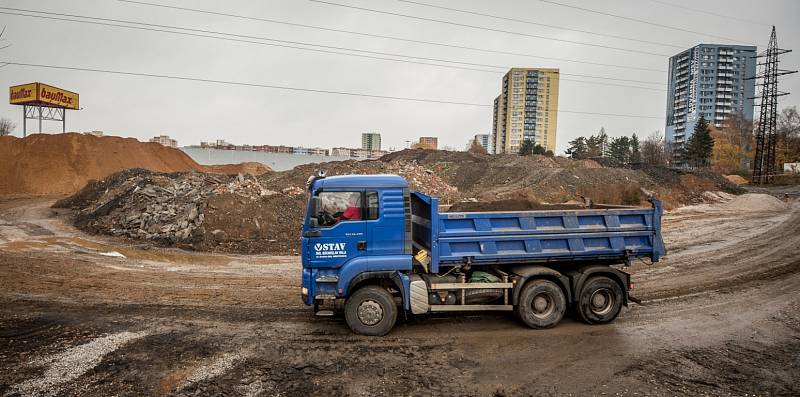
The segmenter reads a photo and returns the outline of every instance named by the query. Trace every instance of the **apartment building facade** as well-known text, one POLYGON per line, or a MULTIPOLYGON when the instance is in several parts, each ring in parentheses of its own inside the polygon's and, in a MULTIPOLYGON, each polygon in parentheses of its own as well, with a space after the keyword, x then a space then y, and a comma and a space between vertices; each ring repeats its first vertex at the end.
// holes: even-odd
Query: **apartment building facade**
POLYGON ((164 146, 175 148, 177 148, 178 145, 176 140, 171 138, 167 135, 159 135, 161 136, 156 136, 150 139, 149 142, 153 142, 158 143, 164 146))
POLYGON ((753 113, 755 90, 755 80, 749 78, 756 75, 756 46, 750 46, 709 44, 699 44, 670 58, 665 136, 666 142, 675 149, 682 147, 691 136, 698 120, 702 117, 710 124, 721 127, 725 119, 739 113, 749 120, 753 120, 753 113))
POLYGON ((378 133, 362 133, 361 144, 361 148, 365 150, 372 151, 381 151, 381 135, 378 133))
POLYGON ((492 153, 498 154, 507 153, 517 153, 520 147, 524 141, 531 141, 544 147, 545 149, 555 151, 556 145, 558 103, 559 87, 559 69, 541 68, 512 68, 502 79, 501 94, 495 98, 493 108, 492 153))

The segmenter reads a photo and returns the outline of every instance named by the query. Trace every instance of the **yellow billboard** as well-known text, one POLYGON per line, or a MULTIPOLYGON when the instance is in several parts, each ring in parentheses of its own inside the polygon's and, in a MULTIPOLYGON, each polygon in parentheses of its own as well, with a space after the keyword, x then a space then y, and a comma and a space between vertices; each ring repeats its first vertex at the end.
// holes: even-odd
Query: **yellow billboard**
POLYGON ((37 83, 31 83, 29 84, 19 85, 10 87, 10 104, 25 104, 36 101, 37 94, 38 92, 37 83))
POLYGON ((79 110, 79 94, 42 83, 30 83, 27 84, 10 87, 10 104, 57 107, 61 107, 75 110, 79 110))

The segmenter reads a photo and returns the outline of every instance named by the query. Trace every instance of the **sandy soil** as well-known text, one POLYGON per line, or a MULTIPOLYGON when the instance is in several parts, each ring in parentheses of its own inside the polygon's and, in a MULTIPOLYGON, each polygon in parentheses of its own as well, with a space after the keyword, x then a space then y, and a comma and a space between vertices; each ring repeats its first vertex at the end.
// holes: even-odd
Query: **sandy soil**
POLYGON ((353 336, 340 318, 317 318, 299 301, 299 258, 199 254, 86 235, 69 226, 64 216, 49 208, 51 198, 0 198, 0 395, 364 395, 698 395, 800 395, 800 203, 794 200, 787 209, 776 211, 715 205, 687 208, 665 216, 665 238, 670 254, 656 265, 634 264, 634 296, 643 300, 643 305, 630 305, 612 325, 588 326, 569 318, 553 329, 534 332, 505 314, 448 315, 403 320, 387 338, 353 336))

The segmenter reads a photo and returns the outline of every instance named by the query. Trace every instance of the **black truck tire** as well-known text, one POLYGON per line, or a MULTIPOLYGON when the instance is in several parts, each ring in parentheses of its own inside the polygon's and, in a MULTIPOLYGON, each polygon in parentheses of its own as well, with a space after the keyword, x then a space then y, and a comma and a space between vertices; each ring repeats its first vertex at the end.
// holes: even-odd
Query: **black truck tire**
POLYGON ((551 281, 542 279, 535 279, 528 282, 524 285, 519 297, 518 304, 514 311, 517 317, 530 327, 535 329, 548 328, 555 326, 563 317, 567 305, 565 296, 562 290, 558 285, 551 281))
POLYGON ((595 276, 587 280, 584 284, 579 294, 576 310, 583 321, 589 324, 603 324, 613 321, 620 313, 624 298, 622 289, 616 281, 604 276, 595 276))
POLYGON ((352 331, 358 334, 372 336, 383 336, 390 332, 396 322, 397 316, 397 308, 394 300, 391 294, 384 288, 377 286, 366 286, 355 291, 346 302, 344 309, 346 322, 352 331))

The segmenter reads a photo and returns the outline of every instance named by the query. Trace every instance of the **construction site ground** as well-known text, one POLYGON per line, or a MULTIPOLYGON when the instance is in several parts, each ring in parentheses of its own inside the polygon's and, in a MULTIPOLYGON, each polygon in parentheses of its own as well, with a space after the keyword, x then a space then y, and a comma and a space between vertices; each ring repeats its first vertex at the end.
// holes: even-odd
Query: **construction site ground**
MULTIPOLYGON (((682 395, 800 395, 800 203, 791 198, 786 206, 762 204, 755 198, 747 205, 706 204, 672 211, 663 219, 668 256, 652 267, 638 262, 630 269, 641 304, 632 304, 612 324, 588 326, 570 316, 554 329, 530 330, 506 313, 443 315, 403 319, 387 337, 363 337, 352 334, 341 317, 315 318, 299 297, 300 257, 218 254, 190 252, 100 235, 87 235, 72 226, 66 210, 51 209, 55 197, 0 197, 0 395, 265 395, 682 395)), ((780 192, 797 195, 797 187, 780 192)))

